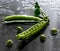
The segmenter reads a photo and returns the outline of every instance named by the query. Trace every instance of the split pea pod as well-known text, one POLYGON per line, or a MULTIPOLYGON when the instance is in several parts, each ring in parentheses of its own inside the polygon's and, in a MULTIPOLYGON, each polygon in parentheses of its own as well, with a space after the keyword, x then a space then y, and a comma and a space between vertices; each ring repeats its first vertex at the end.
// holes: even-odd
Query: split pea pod
POLYGON ((37 32, 39 31, 47 25, 48 21, 42 21, 40 22, 39 22, 31 27, 25 31, 16 35, 16 39, 21 40, 25 40, 31 38, 31 36, 32 36, 37 32))

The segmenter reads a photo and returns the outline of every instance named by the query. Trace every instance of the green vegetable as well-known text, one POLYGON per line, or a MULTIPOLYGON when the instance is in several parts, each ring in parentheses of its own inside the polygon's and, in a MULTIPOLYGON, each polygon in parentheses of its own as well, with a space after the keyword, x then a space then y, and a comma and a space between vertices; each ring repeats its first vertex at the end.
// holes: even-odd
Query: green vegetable
MULTIPOLYGON (((15 23, 26 22, 38 22, 40 21, 28 20, 15 20, 11 21, 4 21, 4 23, 15 23)), ((41 18, 41 20, 42 20, 42 19, 41 18)))
POLYGON ((39 5, 38 2, 35 2, 35 6, 34 15, 35 16, 43 18, 44 17, 48 17, 48 16, 39 5))
POLYGON ((47 35, 44 34, 40 35, 40 41, 43 41, 44 42, 46 38, 46 36, 47 35))
POLYGON ((39 2, 35 2, 35 8, 40 8, 39 4, 37 3, 39 2))
POLYGON ((45 17, 42 19, 49 22, 50 21, 48 17, 45 17))
POLYGON ((17 26, 17 33, 19 33, 23 31, 23 28, 19 26, 17 26))
POLYGON ((4 21, 8 21, 19 20, 31 20, 40 21, 42 19, 37 17, 32 16, 22 15, 10 15, 12 16, 8 16, 3 19, 4 21))
POLYGON ((39 17, 40 13, 40 7, 37 1, 35 4, 34 16, 35 16, 39 17))
POLYGON ((58 32, 56 28, 52 28, 51 31, 52 36, 53 35, 57 35, 57 31, 58 32))
POLYGON ((16 39, 21 40, 25 40, 31 38, 31 36, 32 36, 37 32, 41 30, 41 29, 47 25, 48 21, 42 21, 34 25, 25 31, 16 35, 16 39))
POLYGON ((35 8, 34 12, 34 16, 38 16, 39 18, 40 13, 40 9, 39 8, 35 8))
POLYGON ((42 8, 40 6, 40 15, 42 15, 44 17, 48 17, 48 15, 44 12, 42 8))
POLYGON ((7 40, 6 44, 9 48, 10 47, 13 45, 13 41, 10 39, 8 40, 7 40))

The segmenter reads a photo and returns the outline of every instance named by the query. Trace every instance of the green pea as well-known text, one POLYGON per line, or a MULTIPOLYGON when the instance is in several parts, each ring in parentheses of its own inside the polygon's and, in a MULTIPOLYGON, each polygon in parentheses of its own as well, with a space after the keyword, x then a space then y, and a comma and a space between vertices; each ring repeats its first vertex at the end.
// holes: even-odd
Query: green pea
POLYGON ((13 41, 10 39, 8 40, 7 40, 6 44, 9 48, 10 47, 13 45, 13 41))
POLYGON ((52 28, 51 31, 52 36, 53 35, 57 35, 58 30, 56 28, 52 28))

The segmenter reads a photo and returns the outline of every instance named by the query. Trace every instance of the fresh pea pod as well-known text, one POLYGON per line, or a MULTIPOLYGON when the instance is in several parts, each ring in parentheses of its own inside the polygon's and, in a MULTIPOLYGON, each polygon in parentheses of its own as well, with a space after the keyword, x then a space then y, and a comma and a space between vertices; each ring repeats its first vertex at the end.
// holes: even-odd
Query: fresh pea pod
POLYGON ((31 38, 31 36, 32 36, 37 32, 41 30, 41 29, 47 25, 48 21, 42 21, 34 25, 25 31, 16 35, 16 39, 21 40, 25 40, 31 38))
MULTIPOLYGON (((4 21, 4 23, 15 23, 26 22, 38 22, 40 21, 28 20, 14 20, 10 21, 4 21)), ((42 19, 41 18, 41 20, 42 20, 42 19)))
POLYGON ((4 21, 8 21, 19 20, 31 20, 40 21, 42 19, 37 17, 32 16, 22 15, 10 15, 12 16, 8 16, 3 19, 4 21))

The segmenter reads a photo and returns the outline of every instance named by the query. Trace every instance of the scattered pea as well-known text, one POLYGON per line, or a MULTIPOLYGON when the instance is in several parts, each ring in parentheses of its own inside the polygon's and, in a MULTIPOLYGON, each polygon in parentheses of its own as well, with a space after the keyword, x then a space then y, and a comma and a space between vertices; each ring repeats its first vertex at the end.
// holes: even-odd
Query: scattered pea
POLYGON ((40 35, 40 41, 43 42, 45 41, 46 37, 46 36, 47 35, 44 34, 40 35))
POLYGON ((23 31, 23 28, 21 26, 17 26, 17 33, 19 33, 23 31))
POLYGON ((10 47, 13 45, 13 41, 10 39, 8 40, 7 40, 6 44, 9 48, 10 47))
POLYGON ((58 32, 56 28, 52 28, 51 31, 52 36, 53 35, 57 35, 57 31, 58 32))

